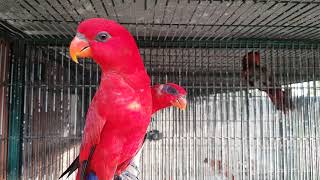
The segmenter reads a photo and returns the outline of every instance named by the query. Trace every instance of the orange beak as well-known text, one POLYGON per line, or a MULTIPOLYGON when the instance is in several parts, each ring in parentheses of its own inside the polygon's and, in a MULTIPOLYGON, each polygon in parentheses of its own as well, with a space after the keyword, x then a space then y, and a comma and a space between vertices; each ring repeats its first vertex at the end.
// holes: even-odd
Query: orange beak
POLYGON ((172 104, 172 105, 182 110, 185 110, 187 105, 187 101, 185 97, 182 96, 180 97, 176 100, 170 103, 172 104))
POLYGON ((88 42, 85 38, 80 38, 76 36, 77 37, 74 37, 70 44, 70 47, 69 47, 71 59, 75 62, 78 63, 78 59, 76 58, 88 58, 92 57, 91 50, 90 46, 88 42))

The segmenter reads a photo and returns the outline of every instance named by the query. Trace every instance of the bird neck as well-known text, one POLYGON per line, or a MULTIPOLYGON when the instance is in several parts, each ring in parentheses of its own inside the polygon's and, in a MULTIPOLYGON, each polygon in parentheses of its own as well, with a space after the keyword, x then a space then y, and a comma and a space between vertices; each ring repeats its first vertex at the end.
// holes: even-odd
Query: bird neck
POLYGON ((111 76, 112 77, 118 76, 116 77, 119 79, 120 79, 129 85, 133 88, 138 91, 138 90, 142 91, 146 90, 150 90, 150 79, 145 69, 139 70, 138 70, 134 73, 125 72, 121 71, 115 71, 111 69, 109 70, 103 70, 102 73, 101 77, 100 86, 103 84, 107 84, 111 82, 109 80, 111 76))

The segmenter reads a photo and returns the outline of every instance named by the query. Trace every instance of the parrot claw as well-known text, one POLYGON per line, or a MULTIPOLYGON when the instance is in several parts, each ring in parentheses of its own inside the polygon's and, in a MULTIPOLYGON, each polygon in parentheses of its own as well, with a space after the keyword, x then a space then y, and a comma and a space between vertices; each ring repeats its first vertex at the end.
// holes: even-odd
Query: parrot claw
POLYGON ((136 176, 127 171, 123 172, 120 176, 117 176, 113 179, 116 180, 138 180, 140 179, 136 176))
POLYGON ((151 141, 154 140, 155 141, 159 140, 163 138, 163 134, 161 133, 157 130, 152 130, 147 133, 147 137, 145 137, 151 141))

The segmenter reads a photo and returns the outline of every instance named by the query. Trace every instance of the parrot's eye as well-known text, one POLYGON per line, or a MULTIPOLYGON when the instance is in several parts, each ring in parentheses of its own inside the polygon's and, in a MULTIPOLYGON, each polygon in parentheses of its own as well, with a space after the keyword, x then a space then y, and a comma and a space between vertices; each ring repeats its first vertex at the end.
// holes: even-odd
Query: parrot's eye
POLYGON ((104 42, 108 40, 111 36, 110 37, 109 33, 105 32, 101 32, 96 36, 96 40, 100 42, 104 42))
POLYGON ((175 95, 178 94, 177 90, 171 86, 167 85, 168 86, 164 86, 163 90, 168 93, 171 94, 175 95))

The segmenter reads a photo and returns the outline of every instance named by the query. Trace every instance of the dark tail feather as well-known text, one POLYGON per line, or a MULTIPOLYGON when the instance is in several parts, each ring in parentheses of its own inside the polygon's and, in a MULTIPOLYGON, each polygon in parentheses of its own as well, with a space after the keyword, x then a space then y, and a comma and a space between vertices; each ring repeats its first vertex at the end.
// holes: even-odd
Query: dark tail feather
POLYGON ((89 162, 90 162, 96 146, 95 144, 94 146, 92 146, 89 154, 88 159, 83 161, 80 169, 80 180, 86 180, 87 173, 86 175, 86 173, 89 162))
POLYGON ((269 89, 268 91, 268 95, 270 98, 272 102, 276 108, 277 109, 286 113, 287 112, 294 109, 294 106, 291 99, 286 91, 281 90, 283 89, 278 88, 276 89, 269 89))
POLYGON ((77 157, 72 163, 66 170, 66 171, 63 172, 59 178, 60 179, 65 175, 68 173, 68 174, 67 178, 68 177, 76 170, 77 170, 80 164, 79 163, 79 156, 77 156, 77 157))

